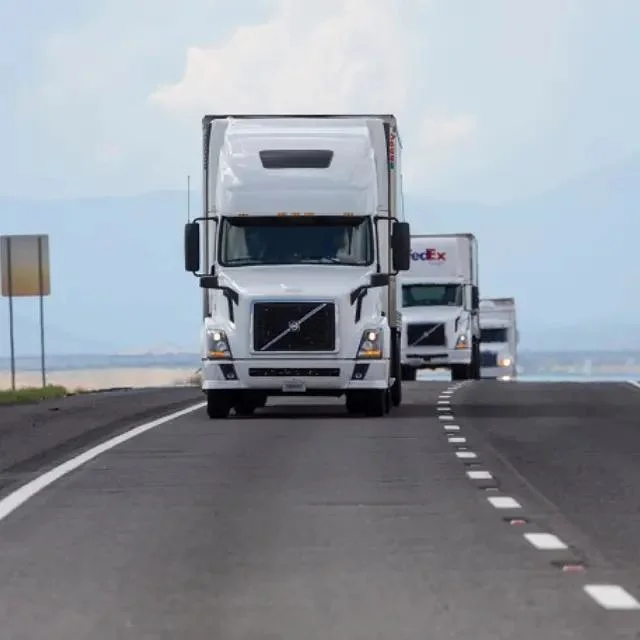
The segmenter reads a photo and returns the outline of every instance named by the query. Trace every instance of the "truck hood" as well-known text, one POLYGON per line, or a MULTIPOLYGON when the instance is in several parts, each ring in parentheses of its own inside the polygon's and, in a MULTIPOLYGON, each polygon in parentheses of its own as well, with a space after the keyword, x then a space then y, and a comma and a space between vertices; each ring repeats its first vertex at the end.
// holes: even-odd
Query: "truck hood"
POLYGON ((371 268, 333 265, 289 265, 285 266, 268 266, 235 268, 220 271, 220 282, 235 289, 242 296, 272 296, 280 298, 289 297, 295 298, 312 296, 331 297, 346 295, 359 286, 368 282, 368 277, 371 272, 371 268))
POLYGON ((452 321, 463 313, 464 309, 461 307, 408 307, 401 310, 403 322, 427 322, 446 323, 452 321))

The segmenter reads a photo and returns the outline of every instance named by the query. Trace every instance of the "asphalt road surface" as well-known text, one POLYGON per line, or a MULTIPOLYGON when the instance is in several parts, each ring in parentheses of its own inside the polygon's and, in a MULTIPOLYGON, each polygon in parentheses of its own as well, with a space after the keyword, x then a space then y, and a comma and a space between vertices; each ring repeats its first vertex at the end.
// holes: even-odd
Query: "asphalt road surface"
MULTIPOLYGON (((640 391, 628 385, 578 385, 478 382, 457 385, 418 382, 407 385, 404 406, 383 419, 347 418, 342 405, 331 400, 312 408, 282 401, 249 419, 209 420, 201 407, 170 421, 149 424, 112 448, 65 475, 47 462, 44 483, 60 478, 39 492, 36 485, 4 487, 0 496, 0 633, 2 640, 150 639, 229 640, 521 640, 548 639, 611 640, 640 638, 640 566, 640 391)), ((25 480, 38 478, 34 468, 25 480)))

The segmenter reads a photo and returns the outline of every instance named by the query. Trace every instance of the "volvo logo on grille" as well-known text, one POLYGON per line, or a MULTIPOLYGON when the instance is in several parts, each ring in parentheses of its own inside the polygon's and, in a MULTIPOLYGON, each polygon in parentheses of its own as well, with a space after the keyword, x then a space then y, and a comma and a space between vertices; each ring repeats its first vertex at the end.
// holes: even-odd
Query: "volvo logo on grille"
POLYGON ((291 332, 298 332, 300 329, 300 322, 298 321, 291 321, 288 323, 288 327, 291 332))

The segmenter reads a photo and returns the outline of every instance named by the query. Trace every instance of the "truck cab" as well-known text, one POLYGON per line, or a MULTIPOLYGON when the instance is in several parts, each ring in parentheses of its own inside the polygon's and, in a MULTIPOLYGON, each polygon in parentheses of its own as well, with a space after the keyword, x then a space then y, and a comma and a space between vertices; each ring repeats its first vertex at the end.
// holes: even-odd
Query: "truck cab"
POLYGON ((185 269, 198 276, 203 289, 202 362, 202 388, 207 397, 207 410, 210 418, 226 418, 232 409, 239 415, 251 415, 272 396, 345 396, 348 412, 382 416, 401 402, 400 352, 401 326, 396 307, 395 283, 398 272, 409 268, 410 232, 401 207, 400 141, 394 116, 289 116, 232 115, 203 118, 203 215, 185 227, 185 269))
POLYGON ((517 347, 519 340, 519 335, 516 322, 515 298, 487 298, 480 301, 481 355, 481 377, 487 379, 510 380, 517 378, 517 347))
POLYGON ((402 347, 402 375, 404 380, 415 380, 418 370, 450 369, 452 380, 475 379, 479 378, 480 342, 480 332, 478 314, 478 285, 477 242, 473 234, 452 234, 448 235, 413 235, 411 241, 411 269, 401 276, 399 305, 401 309, 403 326, 402 347))

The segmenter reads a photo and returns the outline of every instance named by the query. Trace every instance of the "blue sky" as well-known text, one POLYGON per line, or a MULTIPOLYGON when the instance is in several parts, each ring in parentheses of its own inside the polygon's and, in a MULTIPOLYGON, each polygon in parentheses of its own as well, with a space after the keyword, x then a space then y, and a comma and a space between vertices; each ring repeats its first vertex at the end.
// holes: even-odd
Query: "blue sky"
POLYGON ((640 52, 640 2, 628 0, 327 0, 319 5, 299 1, 237 0, 233 3, 216 0, 58 0, 54 3, 0 0, 0 19, 3 29, 0 52, 4 99, 0 104, 0 195, 47 197, 129 194, 184 186, 186 174, 199 175, 199 120, 203 111, 263 110, 328 108, 394 111, 399 115, 406 154, 407 188, 436 198, 496 202, 533 194, 583 171, 610 163, 640 149, 640 84, 635 80, 640 52))
MULTIPOLYGON (((182 194, 135 199, 38 204, 3 202, 2 196, 44 199, 132 195, 159 190, 184 189, 190 173, 194 190, 199 188, 201 115, 205 112, 363 111, 396 113, 404 146, 404 169, 409 218, 417 232, 473 231, 478 234, 484 295, 516 295, 524 337, 532 347, 557 334, 557 324, 586 326, 594 335, 604 323, 633 322, 640 310, 626 283, 640 279, 636 242, 640 149, 640 84, 637 80, 640 51, 640 2, 633 0, 325 0, 321 4, 298 0, 75 0, 0 2, 0 75, 3 85, 0 118, 0 201, 6 213, 0 219, 0 233, 50 233, 52 246, 53 294, 47 301, 47 326, 53 351, 134 349, 168 343, 197 345, 201 292, 181 267, 181 227, 185 214, 182 194), (584 259, 601 251, 616 246, 618 271, 627 275, 612 280, 600 260, 584 259), (594 170, 548 197, 540 194, 594 170), (591 303, 598 288, 606 292, 605 302, 591 303), (138 267, 152 263, 154 278, 138 267), (536 247, 533 267, 528 245, 536 247), (610 173, 597 170, 618 163, 610 173)), ((37 353, 38 327, 34 300, 17 301, 18 352, 37 353)))

